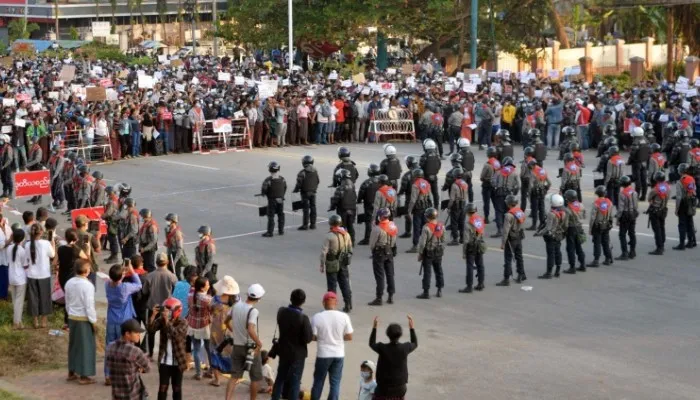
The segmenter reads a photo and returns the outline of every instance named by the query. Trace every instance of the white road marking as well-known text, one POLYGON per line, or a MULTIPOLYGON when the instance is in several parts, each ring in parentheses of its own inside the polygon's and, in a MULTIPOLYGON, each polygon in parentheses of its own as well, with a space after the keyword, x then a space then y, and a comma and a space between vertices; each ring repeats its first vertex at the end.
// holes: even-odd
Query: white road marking
MULTIPOLYGON (((523 253, 523 257, 525 257, 542 260, 546 260, 546 257, 536 255, 525 253, 523 253)), ((503 252, 505 251, 497 247, 487 247, 489 251, 490 250, 499 252, 503 252)))
POLYGON ((149 198, 164 197, 189 193, 196 193, 235 188, 239 188, 255 186, 258 184, 252 183, 247 184, 233 185, 217 187, 201 189, 187 190, 165 193, 160 193, 148 196, 140 197, 143 199, 149 198))
MULTIPOLYGON (((654 236, 653 234, 638 232, 636 232, 636 235, 654 238, 654 236)), ((679 241, 679 238, 675 237, 666 236, 666 239, 669 240, 679 241)), ((614 228, 610 230, 614 231, 619 232, 619 229, 617 228, 614 228)), ((586 224, 582 224, 583 227, 588 227, 591 225, 586 224)))
MULTIPOLYGON (((234 203, 246 207, 257 208, 265 206, 264 204, 262 205, 257 205, 249 203, 241 202, 234 203)), ((285 214, 294 215, 301 215, 301 213, 300 212, 296 212, 285 210, 284 212, 285 214)))
MULTIPOLYGON (((218 237, 214 238, 215 241, 220 241, 230 239, 232 239, 260 234, 267 232, 266 230, 259 230, 261 231, 256 231, 244 233, 233 235, 218 237)), ((183 243, 186 245, 193 245, 199 243, 199 241, 192 241, 194 242, 189 242, 183 243)), ((317 219, 317 224, 319 223, 323 223, 329 221, 326 219, 319 219, 318 221, 317 219)))
POLYGON ((221 170, 218 168, 200 165, 181 162, 178 161, 166 160, 159 159, 158 161, 160 162, 178 165, 186 166, 205 169, 212 170, 221 170))

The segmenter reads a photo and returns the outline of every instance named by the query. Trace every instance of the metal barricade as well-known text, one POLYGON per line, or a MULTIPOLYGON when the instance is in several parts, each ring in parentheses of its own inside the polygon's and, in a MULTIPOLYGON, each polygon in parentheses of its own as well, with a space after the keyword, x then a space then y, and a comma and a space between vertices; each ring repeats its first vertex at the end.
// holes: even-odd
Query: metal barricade
POLYGON ((231 122, 232 128, 232 132, 227 135, 228 139, 227 143, 229 150, 239 151, 252 149, 252 142, 250 139, 250 129, 247 118, 242 118, 240 119, 233 119, 231 122))
POLYGON ((231 151, 240 151, 248 149, 252 149, 252 143, 250 139, 250 131, 247 118, 241 119, 234 119, 230 121, 231 129, 224 132, 215 132, 214 125, 217 120, 207 120, 201 133, 193 134, 193 153, 198 154, 217 152, 216 153, 231 151))
POLYGON ((87 163, 96 163, 113 161, 112 149, 109 136, 105 137, 95 136, 91 139, 87 138, 84 130, 79 129, 77 130, 70 130, 65 132, 59 131, 53 132, 53 136, 58 139, 58 142, 61 146, 64 152, 74 151, 79 158, 83 158, 87 163))
POLYGON ((403 109, 391 109, 386 111, 378 110, 374 110, 370 124, 369 132, 375 134, 375 140, 379 142, 382 136, 387 136, 387 140, 395 139, 415 141, 415 128, 413 118, 410 111, 403 109))

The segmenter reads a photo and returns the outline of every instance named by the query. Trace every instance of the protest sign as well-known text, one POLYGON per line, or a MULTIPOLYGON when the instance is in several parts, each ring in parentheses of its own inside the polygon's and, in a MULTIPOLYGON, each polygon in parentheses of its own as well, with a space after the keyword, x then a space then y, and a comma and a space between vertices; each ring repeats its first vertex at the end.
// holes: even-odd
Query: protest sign
POLYGON ((175 84, 175 90, 179 92, 185 92, 185 84, 175 84))
POLYGON ((26 127, 26 122, 24 119, 20 118, 15 118, 15 122, 14 125, 18 127, 22 128, 26 127))
POLYGON ((18 197, 48 195, 51 193, 50 186, 50 171, 47 169, 43 170, 19 172, 14 174, 14 179, 15 195, 18 197))
POLYGON ((145 75, 139 75, 138 78, 138 88, 143 89, 152 89, 154 86, 155 81, 153 77, 148 75, 143 74, 145 75))
POLYGON ((220 72, 218 74, 218 81, 223 81, 227 82, 231 80, 231 75, 230 73, 220 72))
POLYGON ((173 59, 175 60, 171 60, 170 65, 175 68, 180 67, 184 65, 183 61, 180 59, 173 59))
POLYGON ((48 93, 48 98, 51 99, 58 100, 59 98, 59 92, 55 91, 52 91, 48 93))
POLYGON ((212 124, 214 133, 231 133, 232 131, 232 124, 230 119, 223 118, 219 118, 215 120, 214 120, 212 124))
POLYGON ((260 81, 256 82, 258 89, 259 99, 263 100, 269 97, 273 97, 276 93, 278 88, 278 81, 274 80, 268 80, 264 81, 260 81))
POLYGON ((105 221, 101 217, 104 211, 104 207, 98 207, 84 208, 71 210, 72 227, 76 229, 76 220, 78 216, 85 215, 90 222, 95 221, 99 223, 99 228, 100 234, 104 235, 107 234, 107 225, 105 221))
POLYGON ((341 82, 341 86, 344 87, 351 87, 353 82, 352 81, 351 79, 347 79, 349 80, 344 80, 341 82))
POLYGON ((359 73, 355 75, 353 75, 352 79, 355 84, 363 84, 367 81, 365 80, 365 76, 363 73, 359 73))
POLYGON ((13 98, 4 98, 3 97, 2 102, 3 107, 14 107, 16 104, 16 100, 13 98))
POLYGON ((463 91, 466 93, 476 93, 477 91, 477 85, 474 83, 469 83, 465 82, 463 85, 463 91))
POLYGON ((70 83, 74 78, 75 76, 76 67, 73 65, 63 65, 61 71, 59 75, 59 80, 61 81, 70 83))
POLYGON ((100 79, 99 83, 101 87, 105 88, 109 88, 113 87, 113 83, 112 79, 108 78, 102 78, 104 79, 100 79))
POLYGON ((234 80, 235 85, 239 86, 243 86, 245 81, 245 78, 242 76, 236 76, 235 75, 234 80))
POLYGON ((89 102, 93 101, 97 102, 106 100, 106 91, 105 87, 87 87, 86 89, 86 93, 87 101, 89 102))

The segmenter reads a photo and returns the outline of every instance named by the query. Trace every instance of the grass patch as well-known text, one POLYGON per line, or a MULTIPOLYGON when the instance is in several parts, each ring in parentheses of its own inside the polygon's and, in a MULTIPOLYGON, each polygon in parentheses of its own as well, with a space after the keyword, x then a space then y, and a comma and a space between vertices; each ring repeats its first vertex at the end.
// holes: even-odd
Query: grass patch
POLYGON ((13 394, 4 390, 0 389, 0 399, 7 400, 23 400, 23 398, 19 396, 13 394))
MULTIPOLYGON (((25 330, 13 330, 12 325, 12 302, 0 301, 0 377, 13 377, 29 372, 64 368, 67 364, 68 332, 62 331, 64 336, 52 336, 48 334, 49 330, 54 329, 62 330, 63 322, 63 309, 55 305, 54 312, 48 317, 48 329, 32 329, 32 320, 25 310, 24 317, 25 330)), ((98 319, 97 330, 97 349, 99 354, 104 351, 104 323, 98 319)), ((7 398, 0 393, 1 400, 7 398)))

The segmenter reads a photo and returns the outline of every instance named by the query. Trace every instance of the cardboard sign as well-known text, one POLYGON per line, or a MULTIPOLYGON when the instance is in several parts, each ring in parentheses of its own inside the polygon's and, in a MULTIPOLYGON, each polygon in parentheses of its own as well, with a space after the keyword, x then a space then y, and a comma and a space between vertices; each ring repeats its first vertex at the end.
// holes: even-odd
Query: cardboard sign
POLYGON ((72 227, 76 229, 76 220, 78 216, 85 215, 89 221, 98 221, 100 234, 104 235, 107 234, 107 224, 101 217, 104 212, 104 207, 94 207, 88 208, 75 209, 71 211, 71 215, 72 227))
POLYGON ((276 93, 278 88, 278 81, 274 80, 269 80, 265 81, 261 81, 257 82, 256 83, 258 87, 259 99, 263 100, 269 97, 273 97, 276 93))
POLYGON ((138 78, 138 88, 143 89, 152 89, 154 86, 155 80, 152 76, 144 75, 139 75, 138 78))
POLYGON ((129 71, 125 70, 123 70, 119 72, 118 77, 120 79, 126 79, 128 77, 129 71))
POLYGON ((75 76, 76 67, 73 65, 63 65, 61 71, 59 75, 59 80, 61 81, 70 83, 74 78, 75 76))
POLYGON ((689 81, 686 77, 682 76, 679 76, 677 80, 678 85, 679 84, 683 84, 687 86, 689 82, 689 81))
POLYGON ((534 97, 537 98, 542 98, 543 92, 543 90, 535 90, 534 93, 534 97))
POLYGON ((53 87, 56 88, 60 88, 64 87, 64 82, 59 80, 60 81, 54 81, 53 83, 53 87))
POLYGON ((504 93, 507 94, 512 94, 513 90, 513 89, 511 85, 505 85, 504 88, 504 93))
POLYGON ((43 195, 47 195, 51 194, 50 181, 50 170, 45 170, 18 172, 14 174, 14 184, 16 192, 15 193, 17 197, 43 195))
POLYGON ((174 59, 176 60, 171 60, 170 63, 171 66, 176 68, 181 67, 184 65, 183 61, 180 59, 174 59))
POLYGON ((5 125, 1 127, 0 133, 7 134, 8 134, 12 133, 13 129, 13 126, 9 125, 5 125))
POLYGON ((179 92, 185 92, 185 84, 175 84, 175 90, 179 92))
POLYGON ((352 79, 355 84, 364 84, 366 81, 364 73, 359 73, 357 74, 352 76, 352 79))
POLYGON ((2 102, 3 107, 15 107, 16 104, 16 100, 13 98, 4 98, 3 97, 2 102))
POLYGON ((119 97, 119 95, 117 91, 115 89, 109 88, 110 89, 106 89, 106 97, 107 101, 118 101, 119 97))
POLYGON ((337 80, 338 78, 338 73, 336 71, 332 71, 328 76, 328 79, 331 80, 337 80))
POLYGON ((98 102, 107 100, 106 91, 105 87, 87 87, 86 90, 87 102, 98 102))
POLYGON ((344 80, 341 82, 341 86, 346 88, 351 87, 353 83, 351 79, 347 79, 349 80, 344 80))
POLYGON ((24 119, 20 118, 15 118, 15 122, 14 124, 15 126, 23 128, 26 127, 26 122, 24 119))
POLYGON ((234 81, 235 85, 239 86, 243 86, 245 82, 245 78, 242 76, 234 76, 234 81))
POLYGON ((466 93, 477 93, 477 84, 473 83, 469 83, 465 82, 463 85, 463 91, 466 93))
POLYGON ((686 91, 686 95, 685 93, 686 98, 690 98, 695 97, 698 95, 698 90, 697 88, 693 88, 686 91))
POLYGON ((411 64, 403 64, 401 68, 403 76, 404 75, 411 75, 413 71, 413 65, 411 64))
POLYGON ((109 88, 113 87, 113 83, 112 79, 108 78, 104 78, 99 81, 100 86, 104 88, 109 88))
POLYGON ((504 70, 502 73, 502 78, 505 79, 510 79, 511 77, 511 71, 509 70, 504 70))
POLYGON ((218 81, 223 81, 227 82, 231 80, 231 74, 229 73, 219 72, 218 75, 218 81))
POLYGON ((103 74, 103 70, 101 66, 93 66, 92 69, 92 74, 97 75, 101 75, 103 74))
POLYGON ((214 133, 231 133, 232 131, 232 124, 230 119, 223 118, 219 118, 215 120, 214 120, 212 124, 214 133))

